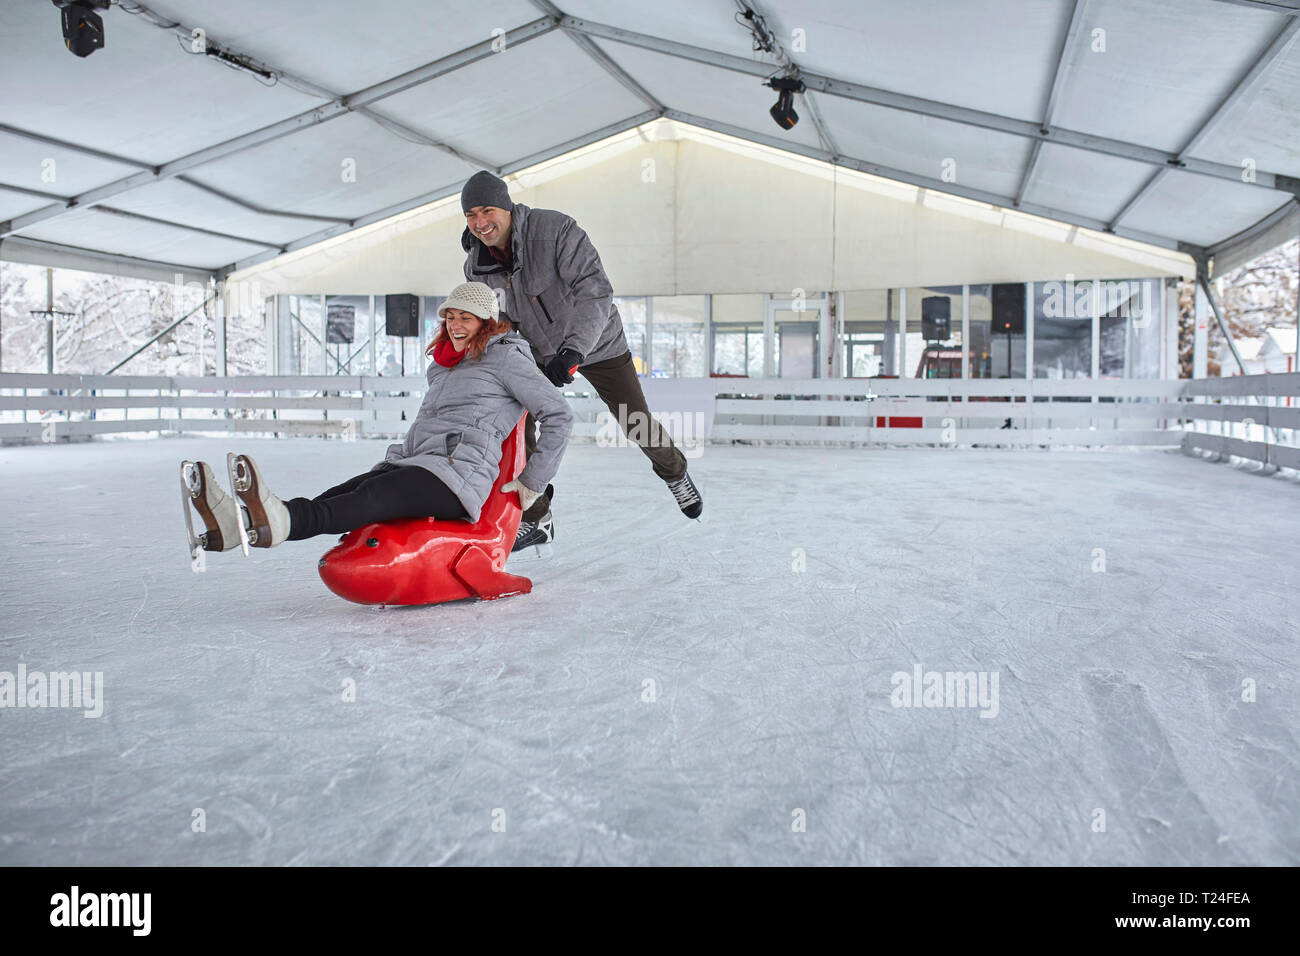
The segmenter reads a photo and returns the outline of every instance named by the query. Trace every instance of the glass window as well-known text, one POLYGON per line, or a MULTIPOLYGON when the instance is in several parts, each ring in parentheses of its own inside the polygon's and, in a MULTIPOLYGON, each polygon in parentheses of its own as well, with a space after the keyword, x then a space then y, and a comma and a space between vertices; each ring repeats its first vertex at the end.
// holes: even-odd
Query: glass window
POLYGON ((315 295, 289 295, 289 339, 290 353, 286 367, 291 370, 288 374, 313 375, 326 374, 323 342, 324 318, 322 314, 320 297, 315 295))
POLYGON ((961 378, 961 323, 962 291, 961 286, 936 286, 906 289, 906 345, 907 367, 902 370, 904 377, 931 378, 961 378))
POLYGON ((1024 379, 1027 341, 1026 302, 1026 285, 1022 283, 970 286, 969 323, 970 334, 969 373, 970 378, 1024 379))
POLYGON ((1151 280, 1132 279, 1101 282, 1101 302, 1099 371, 1102 377, 1127 378, 1159 378, 1160 326, 1158 311, 1158 291, 1151 280))
POLYGON ((760 321, 749 323, 730 323, 711 326, 713 341, 713 366, 710 373, 714 376, 762 377, 764 368, 764 334, 763 325, 760 321))
POLYGON ((705 329, 707 323, 708 307, 707 297, 703 295, 652 297, 653 358, 654 366, 650 374, 655 377, 706 377, 706 354, 705 329))
POLYGON ((644 297, 615 297, 614 302, 620 314, 629 348, 633 357, 633 363, 638 375, 643 377, 648 374, 645 356, 646 301, 644 297))
POLYGON ((879 322, 845 322, 844 327, 842 363, 845 377, 875 377, 883 373, 884 345, 885 338, 884 321, 879 322))
POLYGON ((1034 283, 1034 377, 1054 379, 1089 377, 1091 372, 1092 338, 1091 329, 1092 281, 1054 281, 1034 283))
POLYGON ((326 296, 326 344, 328 355, 327 366, 330 373, 353 375, 371 374, 369 341, 371 326, 369 313, 370 296, 326 296))

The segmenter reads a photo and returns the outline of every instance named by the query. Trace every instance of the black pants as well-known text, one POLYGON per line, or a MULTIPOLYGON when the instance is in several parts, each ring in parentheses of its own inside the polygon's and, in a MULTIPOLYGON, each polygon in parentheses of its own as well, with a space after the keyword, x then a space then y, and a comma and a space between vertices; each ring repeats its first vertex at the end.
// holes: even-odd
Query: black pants
MULTIPOLYGON (((671 482, 679 479, 687 472, 687 460, 673 442, 667 431, 650 414, 644 393, 629 351, 621 356, 579 367, 579 371, 593 387, 624 431, 640 448, 650 461, 654 472, 662 481, 671 482), (626 426, 630 419, 635 423, 639 417, 632 413, 640 413, 649 427, 636 427, 629 435, 626 426)), ((544 492, 522 516, 524 521, 536 521, 550 511, 550 495, 544 492)), ((535 420, 530 412, 525 425, 525 448, 528 456, 536 449, 535 420)))
POLYGON ((285 502, 291 521, 288 540, 300 540, 327 533, 343 533, 367 524, 403 518, 424 517, 451 519, 468 517, 463 505, 441 480, 425 468, 413 465, 405 466, 385 463, 380 468, 354 477, 312 499, 297 497, 285 502))

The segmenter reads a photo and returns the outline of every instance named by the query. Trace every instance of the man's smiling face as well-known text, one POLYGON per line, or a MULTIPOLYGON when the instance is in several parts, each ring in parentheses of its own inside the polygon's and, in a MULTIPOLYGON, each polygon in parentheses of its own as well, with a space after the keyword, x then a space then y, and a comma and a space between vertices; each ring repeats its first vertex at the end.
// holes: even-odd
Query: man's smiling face
POLYGON ((492 206, 475 206, 466 213, 467 228, 486 245, 499 249, 504 249, 509 237, 511 218, 510 211, 492 206))

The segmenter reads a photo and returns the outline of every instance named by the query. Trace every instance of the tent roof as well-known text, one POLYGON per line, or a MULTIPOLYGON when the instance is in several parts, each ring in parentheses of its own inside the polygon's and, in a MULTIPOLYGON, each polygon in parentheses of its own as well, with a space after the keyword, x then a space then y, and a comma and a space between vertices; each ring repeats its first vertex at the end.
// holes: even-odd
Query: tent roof
POLYGON ((1250 253, 1295 234, 1300 224, 1300 0, 912 0, 763 0, 753 4, 807 84, 794 130, 780 131, 766 114, 775 94, 760 84, 781 69, 770 54, 755 54, 734 0, 662 0, 650 6, 606 0, 505 0, 470 6, 449 2, 306 0, 202 2, 198 0, 121 0, 105 13, 106 47, 82 60, 61 49, 57 9, 39 2, 0 6, 0 67, 8 82, 0 141, 0 253, 4 258, 141 274, 226 274, 454 194, 470 173, 483 166, 507 175, 662 116, 918 186, 1200 256, 1213 255, 1220 272, 1250 253))

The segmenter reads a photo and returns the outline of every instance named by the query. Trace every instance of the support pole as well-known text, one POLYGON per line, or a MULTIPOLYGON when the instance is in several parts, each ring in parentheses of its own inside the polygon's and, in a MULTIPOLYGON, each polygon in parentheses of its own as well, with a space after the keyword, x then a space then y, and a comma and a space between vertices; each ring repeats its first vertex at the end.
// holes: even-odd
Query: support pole
POLYGON ((52 375, 54 370, 54 350, 55 346, 53 300, 53 268, 46 268, 46 288, 47 294, 46 317, 47 366, 46 373, 52 375))
POLYGON ((1239 374, 1246 375, 1243 362, 1232 338, 1216 297, 1209 282, 1208 275, 1203 262, 1198 262, 1197 275, 1197 280, 1213 313, 1219 328, 1227 343, 1237 366, 1239 374))
POLYGON ((105 374, 112 374, 136 357, 166 334, 174 329, 208 304, 212 299, 208 298, 152 337, 128 356, 108 370, 105 374))

